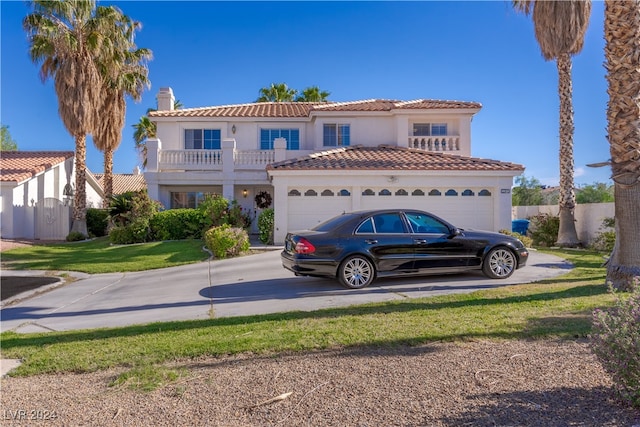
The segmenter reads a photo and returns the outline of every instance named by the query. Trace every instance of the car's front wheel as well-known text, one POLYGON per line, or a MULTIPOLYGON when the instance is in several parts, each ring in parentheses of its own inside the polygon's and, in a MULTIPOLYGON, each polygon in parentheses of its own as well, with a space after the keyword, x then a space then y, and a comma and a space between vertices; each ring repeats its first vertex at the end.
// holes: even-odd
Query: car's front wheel
POLYGON ((347 288, 356 289, 364 288, 365 287, 372 283, 376 275, 375 267, 369 259, 360 255, 354 255, 344 260, 339 267, 338 276, 340 283, 347 288))
POLYGON ((483 265, 483 273, 488 277, 494 279, 505 279, 511 276, 515 270, 516 266, 516 258, 512 251, 506 248, 502 247, 492 249, 486 256, 483 265))

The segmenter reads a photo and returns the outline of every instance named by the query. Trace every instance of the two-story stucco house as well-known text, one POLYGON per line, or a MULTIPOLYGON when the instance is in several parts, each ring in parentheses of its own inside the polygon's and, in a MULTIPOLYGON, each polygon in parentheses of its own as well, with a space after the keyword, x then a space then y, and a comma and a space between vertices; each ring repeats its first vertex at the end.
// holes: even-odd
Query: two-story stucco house
POLYGON ((260 211, 255 195, 269 193, 275 210, 275 243, 282 243, 287 231, 309 227, 344 211, 390 207, 406 207, 430 211, 461 227, 494 230, 511 229, 511 189, 514 176, 522 174, 525 167, 512 163, 471 157, 471 119, 482 108, 480 103, 421 99, 409 101, 381 100, 376 99, 350 102, 266 102, 173 110, 174 96, 171 88, 161 88, 158 95, 158 110, 148 115, 157 125, 157 138, 147 140, 147 168, 145 176, 150 196, 168 208, 195 207, 205 194, 220 194, 258 215, 260 211))

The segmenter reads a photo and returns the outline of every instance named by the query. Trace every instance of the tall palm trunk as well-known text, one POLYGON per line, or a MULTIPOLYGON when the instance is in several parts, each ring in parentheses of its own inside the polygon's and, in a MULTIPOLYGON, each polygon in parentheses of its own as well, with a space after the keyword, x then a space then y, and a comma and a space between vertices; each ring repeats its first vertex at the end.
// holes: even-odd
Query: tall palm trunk
POLYGON ((558 55, 556 62, 558 71, 560 107, 560 149, 559 153, 560 173, 559 217, 560 223, 557 245, 563 247, 577 247, 580 243, 577 234, 575 222, 575 208, 576 200, 574 186, 574 175, 573 137, 574 131, 572 95, 572 79, 571 75, 572 61, 568 52, 558 55))
POLYGON ((76 144, 75 157, 76 189, 74 196, 73 216, 72 231, 76 231, 81 233, 86 237, 88 234, 86 220, 86 136, 82 134, 77 136, 76 135, 75 146, 76 144))
POLYGON ((104 186, 104 192, 103 207, 108 209, 110 202, 111 198, 113 195, 113 155, 115 150, 111 147, 107 147, 104 152, 104 178, 103 182, 104 186))
POLYGON ((605 53, 609 100, 607 112, 608 130, 615 197, 616 243, 607 267, 607 281, 617 289, 627 290, 631 288, 634 278, 640 277, 640 87, 640 0, 605 0, 605 53))

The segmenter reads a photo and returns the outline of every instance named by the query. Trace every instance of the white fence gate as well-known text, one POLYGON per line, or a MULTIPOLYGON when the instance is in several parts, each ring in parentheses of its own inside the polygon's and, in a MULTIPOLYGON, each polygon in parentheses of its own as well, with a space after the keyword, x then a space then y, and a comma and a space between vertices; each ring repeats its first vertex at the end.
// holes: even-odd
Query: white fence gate
POLYGON ((62 201, 54 198, 46 198, 36 202, 35 223, 35 238, 42 240, 64 240, 69 233, 70 229, 70 207, 64 205, 62 201))

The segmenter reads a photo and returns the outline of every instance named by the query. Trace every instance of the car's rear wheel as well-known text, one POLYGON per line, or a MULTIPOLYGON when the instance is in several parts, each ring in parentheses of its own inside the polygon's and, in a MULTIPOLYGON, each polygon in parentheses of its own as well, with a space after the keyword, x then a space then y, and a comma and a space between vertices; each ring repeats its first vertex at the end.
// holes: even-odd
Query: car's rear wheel
POLYGON ((354 255, 344 260, 339 267, 338 276, 340 283, 347 288, 356 289, 364 288, 365 287, 372 283, 376 275, 375 267, 369 259, 360 255, 354 255))
POLYGON ((516 258, 512 251, 503 247, 498 248, 494 248, 487 254, 483 263, 483 273, 488 277, 494 279, 505 279, 511 276, 515 270, 516 266, 516 258))

